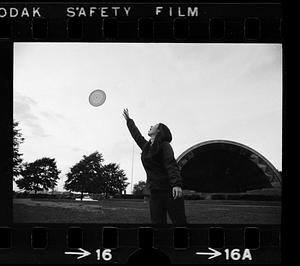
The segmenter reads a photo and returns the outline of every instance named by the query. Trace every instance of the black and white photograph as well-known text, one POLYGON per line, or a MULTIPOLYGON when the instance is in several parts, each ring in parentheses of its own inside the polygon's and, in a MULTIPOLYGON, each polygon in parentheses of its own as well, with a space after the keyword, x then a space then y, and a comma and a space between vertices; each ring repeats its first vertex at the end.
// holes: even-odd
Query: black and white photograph
POLYGON ((281 225, 282 129, 282 44, 182 43, 101 43, 15 42, 14 46, 13 79, 13 223, 66 223, 176 225, 197 224, 258 224, 281 225))

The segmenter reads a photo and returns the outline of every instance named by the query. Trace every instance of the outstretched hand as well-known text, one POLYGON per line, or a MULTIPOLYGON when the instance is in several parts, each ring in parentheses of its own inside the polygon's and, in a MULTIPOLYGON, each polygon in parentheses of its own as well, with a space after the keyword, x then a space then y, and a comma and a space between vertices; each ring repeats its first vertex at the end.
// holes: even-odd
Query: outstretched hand
POLYGON ((127 108, 123 110, 123 115, 126 120, 130 119, 129 114, 129 112, 127 108))

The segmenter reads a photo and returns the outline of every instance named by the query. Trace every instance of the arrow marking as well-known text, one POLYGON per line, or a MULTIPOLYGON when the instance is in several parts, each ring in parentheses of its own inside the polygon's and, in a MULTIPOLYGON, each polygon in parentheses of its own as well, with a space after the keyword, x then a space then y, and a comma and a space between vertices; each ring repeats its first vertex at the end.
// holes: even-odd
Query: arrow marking
POLYGON ((81 248, 78 249, 82 252, 65 252, 65 254, 70 255, 82 255, 76 258, 78 259, 81 259, 82 258, 90 255, 91 253, 81 248))
POLYGON ((197 255, 209 255, 211 256, 207 259, 212 259, 221 255, 222 253, 214 249, 210 248, 207 248, 211 251, 213 252, 196 252, 197 255))

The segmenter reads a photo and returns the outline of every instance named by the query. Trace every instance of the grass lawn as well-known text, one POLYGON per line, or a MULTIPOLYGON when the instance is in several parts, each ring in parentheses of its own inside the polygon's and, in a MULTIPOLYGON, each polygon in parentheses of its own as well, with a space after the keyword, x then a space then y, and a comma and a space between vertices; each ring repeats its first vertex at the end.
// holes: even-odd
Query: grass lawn
MULTIPOLYGON (((141 200, 102 200, 98 202, 59 200, 42 200, 20 199, 14 199, 13 211, 14 223, 113 223, 122 223, 126 224, 135 223, 150 223, 150 217, 149 213, 148 202, 141 200)), ((197 200, 199 201, 185 201, 186 215, 189 223, 193 224, 216 224, 220 223, 227 224, 281 224, 281 206, 279 202, 240 201, 197 200)))

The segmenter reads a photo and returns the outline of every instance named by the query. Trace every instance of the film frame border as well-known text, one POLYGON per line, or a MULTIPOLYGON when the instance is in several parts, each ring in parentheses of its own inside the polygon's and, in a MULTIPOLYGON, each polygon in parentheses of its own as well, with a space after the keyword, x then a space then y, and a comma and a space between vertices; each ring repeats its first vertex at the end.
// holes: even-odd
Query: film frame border
POLYGON ((266 3, 262 4, 253 3, 241 4, 234 3, 228 4, 224 3, 206 4, 194 2, 193 3, 167 2, 163 4, 147 3, 120 2, 119 7, 130 8, 135 7, 134 12, 126 17, 124 14, 119 16, 96 16, 96 7, 102 8, 115 7, 117 4, 105 3, 60 3, 59 12, 55 13, 52 5, 48 3, 12 4, 3 3, 0 7, 0 40, 23 41, 37 41, 58 42, 62 41, 73 42, 127 42, 179 42, 236 43, 240 42, 245 43, 282 43, 282 26, 281 5, 277 3, 270 4, 266 3), (32 17, 19 17, 23 8, 36 11, 41 7, 43 11, 35 12, 36 16, 32 17), (70 16, 66 12, 67 8, 73 8, 70 16), (9 11, 12 6, 21 11, 9 11), (15 17, 9 17, 10 13, 19 15, 15 17), (92 7, 93 14, 88 15, 92 7), (167 11, 172 10, 172 17, 167 11), (154 30, 149 34, 149 27, 154 30), (148 35, 144 35, 148 27, 148 35), (270 13, 270 5, 273 9, 270 13))
MULTIPOLYGON (((22 41, 34 42, 53 41, 82 42, 122 42, 126 41, 135 42, 198 42, 219 43, 234 42, 234 37, 236 42, 251 43, 279 43, 283 42, 282 33, 282 19, 280 14, 275 20, 269 13, 270 19, 263 19, 259 16, 253 15, 248 16, 243 20, 231 16, 225 19, 215 15, 197 22, 198 19, 162 17, 158 19, 147 16, 128 20, 124 19, 101 19, 102 27, 94 39, 90 37, 91 32, 85 31, 88 25, 94 24, 91 29, 95 30, 95 19, 89 19, 83 22, 83 19, 76 20, 62 18, 48 22, 47 18, 35 19, 0 19, 0 32, 1 70, 0 79, 5 88, 2 99, 12 99, 12 71, 13 55, 12 43, 22 41), (67 31, 61 32, 54 36, 53 31, 57 25, 68 25, 72 23, 82 25, 81 36, 68 36, 67 31), (152 28, 154 35, 138 36, 140 27, 152 28), (116 36, 108 36, 104 34, 106 25, 109 27, 118 27, 112 31, 118 32, 116 36), (197 26, 208 31, 200 35, 194 34, 197 26), (4 27, 5 36, 1 36, 1 31, 4 27), (132 25, 126 30, 125 23, 132 25), (155 31, 159 28, 159 34, 155 36, 155 31), (119 36, 120 31, 126 34, 119 36), (134 27, 135 34, 131 34, 134 27), (268 32, 267 39, 264 32, 268 32), (214 34, 214 27, 217 29, 214 34), (110 24, 105 24, 108 20, 110 24)), ((43 239, 34 244, 33 235, 44 235, 47 239, 46 249, 51 252, 54 239, 64 231, 64 235, 72 228, 80 228, 82 235, 81 242, 89 237, 94 239, 94 243, 98 243, 100 247, 108 247, 114 250, 120 248, 124 243, 124 234, 129 242, 125 246, 135 249, 147 246, 157 247, 163 250, 170 248, 174 250, 184 250, 194 247, 208 247, 210 231, 218 229, 217 236, 223 233, 223 245, 243 247, 246 243, 240 238, 245 236, 245 230, 259 230, 259 249, 273 249, 278 251, 281 245, 281 226, 271 225, 259 225, 255 226, 247 225, 189 225, 183 229, 170 226, 163 228, 156 228, 150 225, 110 225, 94 225, 86 224, 82 225, 48 224, 14 224, 12 220, 12 201, 6 199, 13 196, 5 189, 12 188, 10 173, 11 162, 6 162, 2 167, 5 178, 2 188, 2 195, 5 206, 5 212, 6 221, 1 221, 0 232, 5 232, 6 236, 10 241, 9 250, 20 247, 21 243, 28 245, 32 251, 35 245, 43 245, 43 239), (109 228, 113 234, 117 230, 117 241, 113 244, 103 244, 103 231, 109 228), (91 228, 99 232, 99 239, 92 238, 91 228), (182 245, 180 239, 185 234, 188 238, 187 245, 182 245), (18 242, 19 236, 14 233, 22 231, 24 239, 18 242), (144 235, 145 239, 144 244, 139 244, 139 235, 144 235), (127 235, 136 236, 136 242, 127 235), (203 244, 197 242, 199 239, 203 240, 203 244), (228 234, 236 235, 233 239, 228 234), (236 233, 242 229, 243 233, 236 233), (18 243, 15 247, 14 243, 18 243)), ((3 125, 12 124, 12 102, 6 100, 1 106, 2 121, 6 121, 3 125)), ((12 136, 12 130, 8 130, 3 126, 4 137, 12 136)), ((166 253, 178 261, 182 260, 169 251, 166 253)), ((7 153, 12 157, 12 152, 4 141, 7 153)), ((120 254, 122 262, 129 253, 120 254)), ((59 239, 63 244, 68 237, 59 239)), ((220 243, 214 244, 216 248, 221 248, 220 243)), ((261 256, 260 262, 264 262, 265 258, 261 256)), ((92 5, 100 5, 103 3, 96 3, 92 5)), ((176 5, 182 6, 184 4, 176 3, 176 5)), ((202 261, 198 258, 198 262, 202 261)))

